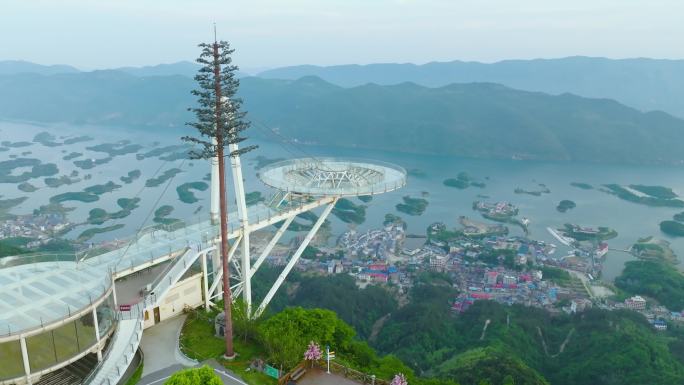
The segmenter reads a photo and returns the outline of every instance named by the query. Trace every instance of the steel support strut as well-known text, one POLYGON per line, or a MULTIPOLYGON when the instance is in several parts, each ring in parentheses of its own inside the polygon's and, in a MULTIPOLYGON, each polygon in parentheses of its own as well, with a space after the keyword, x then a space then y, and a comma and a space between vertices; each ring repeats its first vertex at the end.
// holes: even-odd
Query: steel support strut
POLYGON ((254 317, 260 316, 286 278, 289 273, 298 261, 301 255, 308 245, 334 207, 338 199, 339 198, 334 198, 332 202, 328 204, 316 222, 308 233, 283 270, 255 312, 254 317))

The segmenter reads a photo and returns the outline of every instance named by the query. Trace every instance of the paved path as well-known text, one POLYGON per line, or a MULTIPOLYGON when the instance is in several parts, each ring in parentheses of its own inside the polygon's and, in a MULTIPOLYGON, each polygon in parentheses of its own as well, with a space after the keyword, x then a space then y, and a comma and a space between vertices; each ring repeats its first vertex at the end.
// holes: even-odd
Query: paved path
POLYGON ((197 362, 189 360, 185 357, 181 355, 178 349, 178 338, 186 316, 182 315, 162 322, 145 330, 143 336, 140 346, 144 354, 144 363, 143 376, 177 365, 184 367, 196 366, 197 362))
POLYGON ((298 385, 358 385, 360 384, 351 380, 335 374, 328 374, 324 371, 320 369, 316 368, 309 368, 304 376, 299 380, 297 382, 298 385))

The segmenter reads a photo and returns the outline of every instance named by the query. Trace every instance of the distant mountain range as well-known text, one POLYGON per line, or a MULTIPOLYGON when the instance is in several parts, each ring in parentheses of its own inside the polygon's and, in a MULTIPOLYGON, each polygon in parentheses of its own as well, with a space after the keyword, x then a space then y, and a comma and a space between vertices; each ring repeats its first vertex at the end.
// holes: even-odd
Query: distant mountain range
MULTIPOLYGON (((306 77, 296 80, 280 80, 249 77, 242 79, 240 93, 253 120, 279 130, 281 135, 302 141, 329 145, 432 154, 446 154, 485 158, 506 158, 641 163, 679 163, 684 158, 680 143, 684 143, 684 121, 662 112, 643 113, 608 99, 590 99, 568 94, 554 96, 538 92, 522 91, 491 83, 456 84, 435 88, 406 83, 390 86, 370 85, 348 88, 337 86, 316 77, 306 77)), ((96 71, 55 75, 21 74, 0 76, 0 119, 137 126, 158 130, 183 127, 183 123, 192 119, 186 108, 195 102, 190 92, 195 82, 186 76, 136 76, 120 71, 96 71)), ((262 130, 252 130, 251 136, 264 135, 262 130)))
POLYGON ((43 65, 25 61, 17 60, 6 60, 4 61, 0 61, 0 75, 10 75, 24 73, 32 73, 46 75, 65 73, 75 73, 80 71, 77 68, 66 65, 43 65))
POLYGON ((439 87, 454 83, 486 82, 497 83, 513 88, 554 94, 571 93, 585 97, 613 99, 643 111, 660 110, 684 118, 684 60, 628 59, 619 60, 585 57, 570 57, 558 59, 521 60, 508 60, 490 64, 460 61, 427 63, 423 65, 400 64, 345 65, 322 67, 309 65, 278 68, 258 73, 259 77, 295 80, 305 76, 316 76, 337 85, 351 87, 371 83, 386 85, 398 84, 407 81, 430 87, 439 87))
MULTIPOLYGON (((130 67, 119 67, 108 70, 123 72, 132 75, 141 77, 158 76, 169 76, 178 75, 193 78, 200 67, 197 63, 186 61, 182 61, 174 63, 153 65, 154 66, 130 67)), ((66 65, 44 65, 23 61, 0 61, 0 75, 10 75, 30 73, 43 75, 64 74, 70 74, 80 72, 97 72, 95 71, 82 71, 74 67, 66 65)), ((246 74, 238 72, 238 77, 248 76, 246 74)))

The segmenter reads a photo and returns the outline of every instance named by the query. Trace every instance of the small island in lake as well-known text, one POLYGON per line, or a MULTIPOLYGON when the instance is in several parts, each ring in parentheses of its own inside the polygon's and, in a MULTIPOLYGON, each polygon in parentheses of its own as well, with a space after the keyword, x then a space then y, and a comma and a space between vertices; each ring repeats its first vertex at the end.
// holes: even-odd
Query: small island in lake
POLYGON ((77 238, 77 242, 83 242, 87 241, 97 234, 109 232, 113 231, 118 230, 125 226, 122 224, 118 224, 114 225, 100 228, 94 228, 88 229, 82 232, 77 238))
POLYGON ((411 177, 421 178, 425 178, 427 176, 426 172, 420 169, 414 168, 407 170, 407 175, 411 177))
POLYGON ((121 210, 116 212, 110 213, 103 209, 97 208, 90 210, 87 222, 90 224, 98 225, 102 224, 107 220, 124 218, 130 215, 132 211, 139 206, 140 198, 121 198, 116 201, 121 210))
POLYGON ((506 226, 497 224, 493 225, 473 220, 465 216, 459 216, 459 223, 464 227, 459 230, 465 237, 478 238, 497 235, 504 235, 508 234, 509 230, 506 226))
POLYGON ((603 241, 617 237, 618 233, 614 230, 607 227, 600 227, 596 228, 588 227, 584 227, 574 224, 565 224, 563 229, 557 229, 564 236, 580 241, 590 241, 594 240, 599 241, 603 241))
POLYGON ((56 137, 48 132, 43 132, 36 134, 33 139, 33 142, 42 144, 43 145, 49 147, 55 147, 60 146, 64 143, 61 143, 55 142, 56 137))
POLYGON ((543 194, 548 194, 551 192, 550 189, 543 184, 539 184, 537 185, 541 188, 540 189, 534 190, 528 190, 518 187, 514 189, 514 193, 519 194, 525 194, 535 196, 540 196, 543 194))
POLYGON ((407 195, 403 197, 403 203, 400 203, 395 206, 397 210, 406 214, 410 215, 415 216, 423 214, 426 209, 428 205, 428 201, 426 199, 418 198, 413 198, 407 195))
POLYGON ((102 152, 107 154, 109 158, 138 152, 144 146, 137 144, 133 144, 128 140, 123 140, 118 142, 112 143, 104 143, 92 146, 86 147, 86 149, 91 151, 98 152, 102 152))
POLYGON ((570 184, 571 186, 586 190, 590 190, 594 188, 593 187, 591 184, 579 182, 571 182, 570 184))
POLYGON ((65 155, 62 159, 67 161, 72 160, 79 157, 83 155, 83 153, 77 152, 72 152, 67 155, 65 155))
POLYGON ((176 175, 182 171, 177 168, 172 168, 167 170, 161 175, 159 177, 153 178, 148 179, 145 184, 146 187, 156 187, 162 184, 176 175))
POLYGON ((27 182, 25 182, 18 184, 17 187, 20 191, 27 192, 34 192, 39 189, 33 185, 32 184, 27 182))
POLYGON ((74 144, 76 143, 90 141, 95 140, 92 137, 85 135, 82 136, 78 136, 70 138, 65 139, 63 143, 66 145, 74 144))
POLYGON ((576 207, 576 203, 570 200, 561 200, 557 206, 556 208, 557 210, 558 211, 563 213, 567 211, 576 207))
POLYGON ((136 156, 137 159, 140 160, 151 157, 158 157, 167 154, 173 153, 184 149, 188 150, 188 146, 183 144, 178 145, 171 145, 163 147, 156 148, 144 153, 138 153, 136 156))
POLYGON ((480 212, 483 217, 487 219, 499 222, 515 224, 521 227, 526 234, 528 233, 528 228, 527 226, 529 222, 525 217, 521 220, 516 218, 519 212, 518 208, 509 202, 500 202, 492 203, 481 201, 475 201, 473 204, 473 210, 480 212))
POLYGON ((666 234, 673 236, 679 237, 684 236, 684 224, 676 221, 670 220, 666 220, 661 222, 660 222, 659 226, 661 231, 666 234))
POLYGON ((17 158, 0 162, 0 183, 21 183, 33 178, 46 177, 56 175, 59 171, 56 165, 52 163, 43 164, 39 159, 27 158, 17 158), (12 175, 13 170, 22 167, 31 167, 31 171, 26 171, 19 175, 12 175))
POLYGON ((452 178, 446 179, 442 182, 445 186, 452 187, 460 189, 465 189, 471 186, 475 187, 482 188, 486 187, 485 183, 476 181, 466 172, 460 172, 456 178, 452 178))
POLYGON ((371 195, 361 195, 356 197, 361 201, 365 203, 367 203, 373 200, 373 196, 371 195))
POLYGON ((137 170, 128 171, 127 176, 123 176, 119 178, 123 183, 128 184, 129 184, 138 179, 141 175, 141 171, 136 169, 137 170))
POLYGON ((158 224, 167 226, 174 225, 180 225, 183 223, 180 219, 174 218, 170 218, 169 215, 174 211, 174 207, 169 205, 163 205, 158 208, 154 213, 153 221, 158 224))
POLYGON ((342 221, 346 223, 351 223, 360 224, 365 222, 366 206, 354 204, 351 200, 344 198, 340 198, 331 212, 334 215, 342 221))
POLYGON ((664 262, 673 265, 677 263, 677 258, 670 246, 670 242, 650 236, 648 237, 639 239, 631 248, 631 253, 641 260, 651 260, 664 262))
POLYGON ((250 192, 245 195, 246 204, 249 206, 253 205, 260 202, 265 201, 265 199, 260 191, 252 191, 254 192, 250 192))
POLYGON ((81 191, 79 192, 68 192, 56 195, 50 198, 50 203, 61 203, 69 201, 77 201, 85 203, 94 202, 100 199, 97 195, 86 192, 81 191))
POLYGON ((77 160, 72 163, 76 166, 84 170, 86 170, 91 169, 99 165, 105 164, 109 162, 114 158, 110 157, 106 157, 108 158, 95 159, 91 159, 77 160))
POLYGON ((104 184, 95 185, 88 187, 84 189, 85 192, 96 195, 100 195, 111 192, 121 187, 121 185, 119 185, 111 181, 108 182, 104 184))
POLYGON ((184 203, 190 204, 198 202, 198 200, 192 190, 205 191, 207 190, 209 186, 207 183, 201 181, 199 182, 190 182, 179 185, 176 189, 179 199, 184 203))
POLYGON ((632 202, 657 207, 684 207, 684 201, 677 199, 677 195, 669 188, 663 186, 631 185, 625 187, 617 184, 604 184, 605 189, 600 190, 616 196, 621 199, 632 202))
POLYGON ((73 178, 69 176, 63 175, 59 177, 54 177, 44 178, 44 182, 47 187, 53 188, 57 188, 63 185, 69 185, 75 183, 80 182, 80 178, 73 178))

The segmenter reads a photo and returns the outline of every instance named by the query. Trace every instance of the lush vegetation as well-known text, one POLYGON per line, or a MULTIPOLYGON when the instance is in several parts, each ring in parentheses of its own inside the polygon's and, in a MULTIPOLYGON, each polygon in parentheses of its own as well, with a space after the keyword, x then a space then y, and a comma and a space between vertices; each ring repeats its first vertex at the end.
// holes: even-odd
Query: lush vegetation
POLYGON ((403 213, 414 216, 423 214, 426 209, 428 205, 428 200, 421 198, 413 198, 409 196, 403 196, 403 203, 400 203, 395 206, 397 210, 403 213))
POLYGON ((198 202, 198 198, 196 198, 195 194, 190 190, 206 191, 209 186, 207 183, 201 181, 199 182, 192 182, 184 183, 180 185, 176 188, 177 193, 180 200, 185 203, 190 204, 198 202))
POLYGON ((0 258, 7 256, 12 256, 22 254, 28 252, 24 249, 14 244, 11 240, 5 239, 0 239, 0 258))
POLYGON ((483 348, 473 348, 457 355, 439 365, 435 370, 438 376, 444 378, 452 378, 463 384, 539 385, 548 385, 549 383, 543 376, 515 356, 498 348, 490 347, 483 348))
POLYGON ((679 311, 684 310, 684 276, 676 268, 665 262, 656 260, 628 261, 621 275, 615 279, 615 283, 617 287, 629 293, 644 295, 655 298, 657 301, 673 311, 679 311))
POLYGON ((557 206, 556 209, 560 212, 565 212, 576 207, 576 203, 570 200, 561 200, 557 206))
MULTIPOLYGON (((666 207, 684 207, 684 201, 674 198, 665 198, 658 196, 645 195, 641 196, 634 193, 617 184, 607 184, 605 186, 608 190, 603 190, 614 195, 624 200, 649 206, 666 207)), ((648 189, 645 190, 661 195, 667 196, 666 191, 670 189, 664 187, 654 186, 640 186, 648 189)), ((629 187, 633 188, 634 184, 629 187)))
POLYGON ((659 226, 661 231, 666 234, 673 236, 684 236, 684 224, 680 222, 671 220, 667 220, 660 222, 659 226))
POLYGON ((144 363, 142 362, 141 362, 131 377, 126 381, 125 385, 136 385, 140 381, 144 367, 144 363))
POLYGON ((545 280, 549 280, 561 286, 565 286, 569 284, 572 280, 570 274, 566 271, 559 268, 548 266, 541 267, 542 275, 545 280))
POLYGON ((182 370, 175 373, 167 380, 164 383, 164 385, 221 385, 224 383, 221 379, 214 371, 211 367, 206 365, 198 368, 191 368, 182 370))
POLYGON ((308 308, 324 307, 334 311, 337 316, 353 327, 360 337, 366 339, 371 336, 374 324, 397 309, 398 304, 392 293, 383 287, 370 285, 361 290, 355 283, 354 278, 346 274, 329 277, 304 277, 298 283, 299 287, 290 301, 291 304, 308 308))

